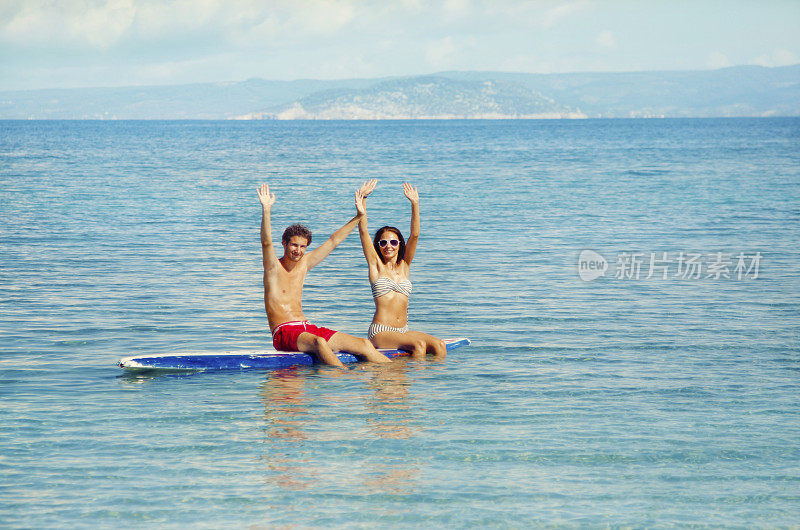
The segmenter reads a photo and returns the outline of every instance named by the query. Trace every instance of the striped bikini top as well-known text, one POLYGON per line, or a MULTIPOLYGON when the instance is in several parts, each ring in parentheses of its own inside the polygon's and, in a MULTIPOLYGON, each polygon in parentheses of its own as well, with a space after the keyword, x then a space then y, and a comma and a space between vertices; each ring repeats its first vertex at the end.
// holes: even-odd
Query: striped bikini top
POLYGON ((395 291, 409 297, 412 290, 412 283, 407 278, 398 282, 388 277, 383 276, 379 278, 371 284, 372 291, 374 299, 385 295, 391 291, 395 291))

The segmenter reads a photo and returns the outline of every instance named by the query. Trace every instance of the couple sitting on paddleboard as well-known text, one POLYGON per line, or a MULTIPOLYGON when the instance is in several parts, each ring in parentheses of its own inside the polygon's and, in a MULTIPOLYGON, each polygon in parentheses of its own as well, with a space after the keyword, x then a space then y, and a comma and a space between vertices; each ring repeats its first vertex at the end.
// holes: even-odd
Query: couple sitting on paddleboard
POLYGON ((440 358, 447 354, 443 341, 427 334, 409 330, 407 323, 407 312, 411 287, 409 277, 410 265, 415 253, 420 231, 419 196, 416 188, 406 183, 402 187, 412 205, 411 231, 407 242, 397 228, 387 226, 379 229, 371 241, 367 228, 366 197, 375 189, 376 179, 364 183, 355 193, 356 215, 314 251, 305 251, 311 242, 311 231, 298 223, 287 228, 282 235, 283 256, 278 259, 271 235, 271 208, 277 199, 266 184, 261 185, 258 194, 262 207, 261 237, 264 272, 264 294, 266 310, 275 348, 284 351, 300 351, 313 354, 326 364, 343 367, 335 352, 345 351, 362 356, 372 362, 391 362, 378 348, 408 350, 416 359, 430 352, 440 358), (303 315, 301 305, 303 283, 308 271, 321 262, 346 238, 358 224, 364 254, 368 264, 370 281, 376 309, 368 333, 369 340, 310 324, 303 315))

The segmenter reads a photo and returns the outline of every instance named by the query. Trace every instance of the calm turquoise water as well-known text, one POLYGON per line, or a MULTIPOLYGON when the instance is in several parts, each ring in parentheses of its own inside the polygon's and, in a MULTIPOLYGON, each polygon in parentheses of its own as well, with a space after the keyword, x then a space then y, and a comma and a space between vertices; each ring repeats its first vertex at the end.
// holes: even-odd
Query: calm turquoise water
MULTIPOLYGON (((0 122, 0 527, 198 527, 671 526, 798 527, 800 505, 800 119, 648 120, 309 123, 149 122, 0 122), (125 376, 114 364, 119 357, 136 354, 264 348, 271 341, 263 311, 257 185, 266 180, 278 195, 272 223, 306 222, 316 234, 312 248, 353 215, 353 189, 371 176, 381 179, 370 204, 370 225, 409 225, 409 208, 400 186, 405 179, 420 186, 423 232, 412 275, 411 327, 442 336, 469 336, 474 345, 456 351, 443 363, 400 360, 388 367, 306 368, 271 373, 251 371, 171 376, 125 376), (722 252, 729 277, 679 275, 680 253, 709 267, 722 252), (587 282, 579 276, 579 255, 592 249, 609 263, 605 275, 587 282), (651 253, 667 258, 667 279, 658 268, 648 279, 651 253), (737 278, 738 254, 759 268, 737 278), (642 261, 639 277, 622 267, 631 254, 642 261)), ((364 337, 373 308, 357 234, 352 234, 306 281, 304 308, 312 321, 364 337)))

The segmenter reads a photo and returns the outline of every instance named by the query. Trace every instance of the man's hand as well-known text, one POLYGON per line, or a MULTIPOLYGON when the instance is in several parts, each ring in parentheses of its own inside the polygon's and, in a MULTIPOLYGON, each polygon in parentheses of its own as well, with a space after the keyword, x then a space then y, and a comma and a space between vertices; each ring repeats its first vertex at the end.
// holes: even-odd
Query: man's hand
POLYGON ((366 211, 364 202, 365 196, 361 192, 361 190, 357 190, 355 193, 355 204, 358 216, 366 216, 366 211))
POLYGON ((419 196, 417 188, 408 183, 404 183, 403 188, 405 196, 410 200, 412 204, 419 204, 419 196))
POLYGON ((366 198, 375 188, 377 183, 377 179, 373 179, 364 182, 358 191, 362 197, 366 198))
POLYGON ((258 195, 261 203, 264 208, 270 209, 275 202, 276 198, 274 193, 270 193, 268 184, 262 184, 258 190, 258 195))

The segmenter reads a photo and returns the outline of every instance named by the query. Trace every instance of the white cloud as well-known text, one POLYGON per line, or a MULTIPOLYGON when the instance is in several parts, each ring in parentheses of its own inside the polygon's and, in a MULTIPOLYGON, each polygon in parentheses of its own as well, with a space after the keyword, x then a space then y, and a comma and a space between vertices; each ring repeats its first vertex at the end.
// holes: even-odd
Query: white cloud
POLYGON ((554 64, 546 60, 539 54, 514 54, 502 58, 495 66, 497 70, 513 72, 526 72, 549 73, 559 71, 554 64))
POLYGON ((309 0, 292 2, 287 6, 290 13, 288 23, 299 30, 315 34, 333 34, 347 26, 356 16, 356 9, 352 1, 309 0))
POLYGON ((614 33, 609 30, 603 30, 598 36, 596 40, 597 44, 602 47, 607 48, 616 48, 617 45, 616 40, 614 33))
POLYGON ((180 0, 162 3, 152 0, 66 0, 59 2, 43 0, 29 0, 21 4, 15 15, 0 27, 0 38, 19 47, 58 46, 62 49, 69 48, 94 48, 105 49, 113 46, 132 32, 146 34, 174 32, 190 24, 199 25, 214 19, 213 15, 221 4, 221 0, 180 0))
POLYGON ((423 4, 422 0, 400 0, 400 3, 403 8, 413 11, 419 11, 423 8, 423 4))
POLYGON ((731 66, 731 62, 726 55, 720 52, 713 52, 708 55, 706 63, 707 67, 711 69, 716 69, 723 68, 731 66))
MULTIPOLYGON (((494 69, 534 72, 596 71, 665 68, 719 68, 748 62, 772 66, 800 63, 800 50, 782 35, 790 30, 758 20, 759 8, 743 8, 730 25, 722 26, 714 49, 707 49, 707 9, 696 10, 688 3, 678 17, 663 16, 676 11, 660 2, 631 9, 627 2, 602 2, 595 0, 91 0, 0 0, 0 85, 19 87, 69 86, 90 83, 122 83, 125 78, 146 84, 148 78, 160 83, 259 76, 269 78, 383 76, 447 69, 494 69), (740 52, 741 28, 758 21, 763 49, 740 52), (612 53, 624 46, 626 54, 612 53), (651 28, 631 32, 628 28, 651 28)), ((787 28, 797 8, 776 9, 787 28)))
POLYGON ((79 16, 71 19, 68 31, 73 39, 85 38, 90 45, 99 48, 107 48, 117 42, 130 28, 134 21, 136 11, 132 0, 114 0, 102 5, 91 6, 79 16))
POLYGON ((321 66, 316 66, 310 63, 307 67, 317 72, 320 78, 331 79, 339 79, 351 77, 369 77, 375 66, 369 62, 361 55, 347 54, 345 57, 340 54, 335 54, 321 66))
POLYGON ((446 67, 446 61, 455 53, 457 49, 452 38, 448 36, 429 45, 426 52, 426 59, 429 65, 435 68, 441 68, 446 67))
MULTIPOLYGON (((153 38, 157 38, 170 34, 181 34, 187 30, 196 30, 208 25, 217 25, 223 28, 228 22, 224 8, 225 4, 220 0, 174 0, 170 2, 144 1, 139 0, 137 4, 136 29, 140 34, 153 38)), ((239 9, 227 11, 235 14, 239 9)))
POLYGON ((331 35, 341 31, 359 16, 357 8, 370 12, 370 5, 359 5, 355 0, 274 0, 267 2, 251 0, 65 0, 58 2, 46 0, 17 0, 13 10, 7 4, 0 15, 0 39, 20 47, 52 46, 56 44, 61 48, 108 48, 127 38, 175 42, 182 40, 202 39, 206 36, 214 36, 214 40, 241 42, 240 37, 255 28, 260 28, 267 36, 292 35, 302 36, 331 35))
POLYGON ((566 22, 574 21, 587 13, 594 6, 590 0, 513 0, 495 1, 483 0, 477 9, 473 9, 472 16, 485 23, 489 22, 500 23, 509 29, 524 26, 529 29, 533 26, 543 29, 551 29, 566 22))
POLYGON ((25 4, 19 3, 13 13, 9 14, 11 8, 7 5, 2 27, 0 27, 0 38, 7 42, 30 42, 38 45, 53 41, 51 32, 61 29, 63 33, 63 26, 67 21, 69 13, 63 5, 55 6, 50 10, 40 10, 41 2, 32 1, 25 4))
POLYGON ((471 4, 470 0, 445 0, 445 1, 442 7, 445 14, 452 16, 458 16, 468 14, 471 10, 471 4))
POLYGON ((573 1, 575 2, 562 3, 545 11, 541 18, 541 24, 544 29, 549 29, 557 25, 563 19, 568 18, 583 11, 588 4, 585 0, 573 1))
POLYGON ((771 67, 794 65, 800 63, 800 58, 792 52, 785 49, 775 49, 772 53, 763 55, 759 57, 755 60, 755 64, 771 67))

